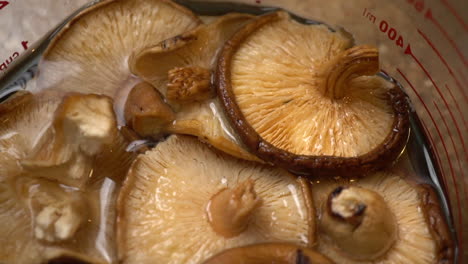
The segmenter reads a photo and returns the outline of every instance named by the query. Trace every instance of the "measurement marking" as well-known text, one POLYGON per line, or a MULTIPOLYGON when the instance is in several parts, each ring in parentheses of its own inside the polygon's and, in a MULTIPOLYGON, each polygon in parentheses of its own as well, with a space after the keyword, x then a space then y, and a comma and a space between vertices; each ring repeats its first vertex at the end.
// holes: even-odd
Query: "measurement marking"
POLYGON ((441 0, 441 1, 449 10, 455 17, 462 26, 464 27, 465 31, 468 31, 468 25, 464 22, 462 18, 458 13, 450 4, 447 0, 441 0))
MULTIPOLYGON (((455 191, 457 202, 457 206, 459 213, 459 217, 458 217, 460 228, 461 233, 459 236, 460 246, 462 249, 463 242, 463 238, 461 234, 463 234, 462 230, 463 218, 461 209, 460 204, 458 188, 456 188, 457 184, 457 182, 455 179, 454 173, 451 161, 451 159, 448 155, 446 147, 443 141, 442 140, 443 147, 447 156, 451 172, 451 176, 453 184, 455 187, 455 191)), ((440 110, 435 101, 433 101, 433 103, 437 109, 441 117, 443 122, 445 125, 450 137, 451 137, 450 132, 441 111, 440 110)), ((465 189, 464 179, 463 175, 461 178, 463 182, 463 189, 465 189)), ((440 137, 440 132, 436 126, 436 129, 440 137)), ((457 154, 456 149, 454 145, 454 149, 457 154)), ((460 164, 458 159, 458 163, 460 167, 461 168, 460 164)), ((451 139, 453 145, 453 139, 451 139)))
POLYGON ((8 1, 0 1, 0 10, 7 6, 9 3, 8 1))
POLYGON ((467 124, 462 111, 461 110, 458 103, 455 99, 453 95, 448 87, 446 83, 445 85, 453 101, 454 102, 457 109, 460 114, 461 117, 465 126, 466 129, 467 125, 467 124))
POLYGON ((468 101, 467 95, 465 93, 464 89, 462 88, 460 83, 456 76, 454 74, 452 70, 438 50, 424 33, 419 29, 417 29, 418 33, 425 39, 428 44, 438 56, 443 63, 447 68, 449 72, 449 74, 453 77, 465 100, 466 101, 468 101))
MULTIPOLYGON (((462 212, 460 206, 460 202, 458 190, 455 179, 454 178, 453 170, 450 158, 444 141, 436 122, 435 121, 431 113, 427 107, 424 101, 419 94, 412 84, 402 72, 397 67, 397 70, 399 73, 405 80, 409 85, 421 102, 426 110, 435 127, 442 144, 444 150, 451 170, 451 174, 455 191, 457 202, 458 218, 458 222, 460 227, 460 231, 464 230, 463 229, 462 223, 462 212)), ((461 231, 459 235, 460 247, 462 248, 463 241, 461 237, 462 232, 461 231)))
MULTIPOLYGON (((16 51, 9 57, 9 58, 4 61, 0 61, 0 72, 5 71, 8 67, 15 59, 19 57, 21 50, 20 52, 16 51)), ((21 44, 24 50, 27 50, 28 46, 27 47, 28 41, 22 41, 21 44)))
MULTIPOLYGON (((420 119, 421 123, 429 138, 430 144, 430 146, 429 147, 434 151, 435 157, 439 166, 440 171, 442 178, 442 179, 444 186, 443 188, 445 193, 447 194, 447 185, 448 187, 446 180, 445 171, 436 145, 434 142, 432 135, 426 125, 423 119, 420 119)), ((450 201, 448 198, 447 200, 449 203, 450 205, 450 201)))
MULTIPOLYGON (((464 171, 461 165, 459 157, 458 152, 455 145, 451 132, 443 115, 439 107, 434 100, 433 103, 442 119, 442 120, 447 131, 449 135, 450 141, 451 139, 452 146, 455 152, 459 169, 462 176, 461 179, 464 179, 464 171)), ((466 191, 466 187, 464 183, 463 186, 463 187, 465 195, 468 198, 466 191)), ((468 202, 468 199, 467 200, 468 202)))
MULTIPOLYGON (((429 109, 419 93, 416 90, 413 85, 403 73, 403 71, 402 73, 398 67, 397 69, 396 69, 401 76, 409 85, 418 98, 421 103, 431 119, 434 126, 437 126, 437 124, 434 119, 434 118, 429 110, 429 109)), ((442 171, 443 177, 442 177, 445 183, 445 171, 442 171)), ((439 164, 442 170, 442 162, 439 163, 439 164)), ((433 145, 435 149, 436 147, 436 146, 433 142, 432 146, 433 145)), ((443 141, 442 137, 441 140, 443 141)), ((440 162, 440 159, 439 160, 440 162)))
POLYGON ((467 66, 468 68, 468 63, 465 58, 463 54, 458 47, 454 40, 450 37, 446 31, 438 21, 433 17, 432 12, 430 8, 428 8, 425 14, 425 17, 434 23, 436 26, 442 33, 447 39, 451 44, 460 57, 466 68, 467 66))
POLYGON ((409 44, 408 45, 404 53, 410 55, 416 62, 424 72, 426 75, 430 80, 443 101, 445 106, 448 110, 452 120, 456 128, 463 147, 464 152, 467 159, 468 161, 468 154, 466 149, 465 146, 464 140, 459 128, 458 124, 445 98, 436 84, 432 78, 432 77, 421 63, 417 57, 413 54, 409 44))
POLYGON ((467 84, 468 82, 468 81, 467 77, 463 73, 460 68, 456 67, 458 68, 456 68, 459 74, 459 76, 461 76, 463 80, 463 83, 467 84))

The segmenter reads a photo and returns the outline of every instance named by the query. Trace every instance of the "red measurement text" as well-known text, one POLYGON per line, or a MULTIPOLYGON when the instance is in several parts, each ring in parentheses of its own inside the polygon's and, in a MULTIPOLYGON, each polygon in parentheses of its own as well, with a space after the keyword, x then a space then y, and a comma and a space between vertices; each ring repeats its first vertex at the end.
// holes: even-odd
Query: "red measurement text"
MULTIPOLYGON (((1 72, 5 71, 12 62, 18 57, 19 57, 20 53, 20 52, 17 51, 15 52, 0 64, 0 70, 1 72)), ((28 46, 28 41, 22 41, 21 43, 23 50, 27 50, 28 46)))
POLYGON ((9 2, 7 1, 0 1, 0 10, 1 10, 9 4, 9 2))
POLYGON ((379 21, 376 16, 369 12, 370 11, 366 8, 365 7, 362 15, 366 18, 372 23, 376 25, 378 25, 379 30, 387 36, 389 40, 390 40, 395 43, 395 45, 399 47, 404 48, 405 43, 403 37, 399 34, 397 30, 390 25, 386 20, 383 20, 379 21))

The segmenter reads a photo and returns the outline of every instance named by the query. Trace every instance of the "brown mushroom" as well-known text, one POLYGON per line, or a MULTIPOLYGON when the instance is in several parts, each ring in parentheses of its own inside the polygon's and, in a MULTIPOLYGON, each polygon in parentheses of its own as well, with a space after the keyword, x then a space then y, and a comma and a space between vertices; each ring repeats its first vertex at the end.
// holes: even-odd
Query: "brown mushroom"
POLYGON ((314 224, 311 218, 314 214, 308 181, 297 178, 280 169, 265 166, 255 163, 239 160, 220 152, 215 152, 206 145, 191 137, 173 135, 150 151, 138 157, 131 169, 119 196, 118 225, 118 238, 119 252, 122 263, 137 263, 150 262, 155 259, 163 263, 198 263, 225 249, 254 243, 286 241, 310 247, 314 242, 314 224))
POLYGON ((434 211, 435 192, 427 192, 432 188, 425 185, 420 186, 413 186, 403 178, 401 172, 395 171, 383 171, 358 180, 325 180, 314 186, 314 200, 320 203, 318 215, 319 219, 319 237, 318 250, 322 252, 338 263, 451 263, 453 256, 453 247, 447 227, 443 220, 443 216, 439 209, 434 211), (427 200, 428 195, 433 197, 427 200), (438 218, 442 221, 433 221, 438 218))
POLYGON ((283 243, 267 243, 263 244, 258 244, 229 249, 212 257, 204 262, 204 264, 239 264, 237 263, 250 264, 278 263, 285 264, 332 264, 333 262, 325 256, 309 248, 301 247, 293 244, 283 243))
POLYGON ((156 43, 191 29, 200 24, 199 20, 191 11, 168 0, 108 0, 97 4, 85 10, 68 23, 54 39, 44 54, 39 66, 39 72, 37 90, 54 89, 63 92, 73 92, 103 94, 114 98, 118 114, 119 122, 123 122, 123 106, 130 88, 139 81, 129 70, 127 60, 133 51, 148 45, 156 43))
POLYGON ((341 31, 332 32, 325 25, 306 25, 296 22, 283 12, 277 12, 262 17, 239 30, 224 46, 219 58, 216 79, 218 94, 225 112, 232 125, 246 147, 262 159, 301 174, 326 175, 340 174, 345 175, 355 175, 386 166, 398 157, 406 142, 409 132, 408 105, 406 96, 397 86, 375 75, 379 71, 377 50, 369 46, 351 46, 353 41, 341 31))
POLYGON ((165 103, 159 92, 148 83, 143 82, 138 84, 130 91, 125 106, 124 114, 127 126, 132 129, 142 137, 148 137, 156 139, 163 135, 166 130, 165 128, 171 124, 175 119, 175 114, 168 104, 165 103))
MULTIPOLYGON (((211 82, 212 71, 215 65, 217 53, 226 40, 243 25, 252 20, 253 16, 245 14, 227 14, 206 25, 201 25, 191 31, 163 41, 155 46, 144 48, 133 53, 129 61, 130 68, 133 73, 153 85, 167 100, 176 114, 175 121, 165 128, 167 132, 193 135, 221 150, 234 156, 245 159, 259 161, 256 157, 245 150, 225 118, 218 105, 211 82)), ((155 122, 155 131, 159 131, 159 123, 155 122)), ((148 119, 154 119, 153 115, 147 115, 148 119)))

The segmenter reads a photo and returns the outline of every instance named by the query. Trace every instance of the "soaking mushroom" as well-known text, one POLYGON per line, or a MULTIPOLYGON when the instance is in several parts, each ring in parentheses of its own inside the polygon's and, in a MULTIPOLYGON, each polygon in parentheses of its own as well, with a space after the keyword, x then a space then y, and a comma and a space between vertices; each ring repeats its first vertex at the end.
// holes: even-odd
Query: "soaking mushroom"
POLYGON ((353 46, 347 34, 337 31, 333 32, 324 25, 305 25, 292 20, 285 12, 277 12, 262 17, 243 27, 225 44, 219 56, 216 84, 219 98, 232 125, 248 149, 262 159, 301 174, 326 175, 340 174, 347 175, 362 173, 386 166, 399 156, 407 140, 409 129, 407 98, 400 88, 375 75, 379 70, 377 49, 369 46, 353 46))
POLYGON ((54 39, 44 54, 39 66, 38 89, 44 89, 56 87, 59 91, 102 94, 114 98, 117 106, 118 118, 122 118, 122 110, 128 90, 140 80, 129 72, 127 60, 131 53, 135 50, 150 44, 156 43, 191 29, 198 25, 200 21, 191 11, 168 0, 109 0, 92 6, 87 9, 70 21, 54 39))
POLYGON ((24 173, 8 178, 0 177, 0 219, 2 223, 0 230, 0 263, 55 263, 62 259, 68 259, 69 263, 113 263, 116 253, 106 246, 114 241, 112 230, 114 219, 105 216, 111 212, 106 206, 100 206, 99 198, 110 198, 102 194, 90 192, 85 195, 81 192, 35 176, 28 173, 24 173))
MULTIPOLYGON (((206 25, 202 25, 190 31, 180 35, 163 41, 154 46, 146 47, 133 53, 129 61, 130 68, 133 73, 150 83, 164 96, 175 112, 175 121, 164 128, 169 133, 176 133, 193 135, 223 151, 237 157, 249 160, 258 160, 255 156, 246 151, 241 145, 239 140, 226 120, 217 102, 211 80, 217 54, 224 43, 233 33, 245 24, 253 19, 252 15, 234 13, 223 16, 206 25)), ((153 130, 160 131, 159 122, 155 122, 153 130)), ((155 119, 152 115, 146 114, 147 119, 155 119)))
POLYGON ((86 218, 76 217, 77 213, 84 216, 86 211, 81 209, 74 201, 80 194, 64 191, 57 184, 32 178, 27 175, 19 175, 21 176, 8 178, 0 177, 0 219, 2 223, 0 230, 0 263, 39 263, 62 256, 68 255, 92 263, 101 263, 91 254, 81 254, 62 246, 58 246, 57 242, 62 243, 74 236, 86 218), (39 196, 38 188, 45 188, 47 192, 41 191, 39 196), (37 210, 36 218, 31 214, 32 210, 37 210), (43 206, 43 202, 47 202, 47 206, 43 206), (35 222, 33 227, 31 221, 35 222))
POLYGON ((191 137, 173 135, 150 151, 136 159, 130 171, 119 196, 118 225, 118 244, 122 263, 150 263, 156 259, 161 263, 198 263, 228 248, 264 242, 290 242, 305 246, 314 244, 314 211, 308 182, 303 179, 297 178, 280 169, 240 160, 211 149, 206 145, 191 137))
POLYGON ((413 186, 403 179, 398 171, 383 171, 352 182, 344 180, 334 181, 322 181, 314 187, 314 197, 319 205, 319 236, 318 250, 322 252, 338 263, 450 263, 453 259, 453 245, 439 205, 437 196, 429 185, 413 186))
POLYGON ((134 155, 125 151, 126 145, 118 134, 111 99, 103 96, 73 94, 62 99, 39 96, 34 98, 27 92, 0 104, 0 159, 3 163, 0 167, 0 217, 4 224, 0 231, 0 262, 11 263, 41 263, 57 259, 79 260, 88 263, 111 263, 115 257, 111 244, 114 239, 114 229, 113 203, 108 202, 116 198, 118 182, 124 177, 134 155), (92 173, 85 174, 83 179, 82 170, 76 167, 90 168, 92 173), (81 189, 65 185, 67 182, 81 189), (76 157, 81 155, 86 156, 85 160, 76 157))
POLYGON ((266 243, 262 244, 257 244, 236 248, 228 249, 205 261, 204 264, 239 264, 237 263, 250 264, 278 263, 287 264, 332 264, 333 262, 323 255, 309 248, 301 247, 293 244, 283 243, 266 243))
POLYGON ((38 147, 21 161, 23 168, 34 173, 35 175, 59 181, 61 183, 80 188, 84 187, 89 180, 101 179, 107 176, 117 181, 121 180, 132 159, 132 154, 125 151, 126 143, 118 130, 115 115, 113 109, 113 102, 109 97, 97 95, 70 94, 65 97, 57 109, 51 127, 45 132, 38 147))

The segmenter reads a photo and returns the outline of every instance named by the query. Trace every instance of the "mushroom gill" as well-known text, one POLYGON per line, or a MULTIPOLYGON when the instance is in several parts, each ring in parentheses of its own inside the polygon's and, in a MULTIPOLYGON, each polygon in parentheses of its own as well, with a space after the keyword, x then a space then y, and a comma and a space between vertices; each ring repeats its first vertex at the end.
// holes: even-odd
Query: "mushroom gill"
POLYGON ((264 243, 260 244, 255 244, 236 248, 228 249, 218 254, 203 262, 203 264, 236 264, 240 263, 247 264, 262 264, 267 263, 290 264, 332 264, 333 262, 327 257, 309 248, 298 246, 294 244, 282 243, 264 243))
POLYGON ((115 100, 119 121, 128 91, 139 80, 129 70, 127 61, 133 51, 161 41, 196 27, 201 21, 190 11, 169 0, 108 0, 94 5, 78 15, 65 26, 53 40, 44 54, 39 66, 39 72, 37 90, 57 90, 64 93, 69 92, 92 93, 110 96, 115 100))
POLYGON ((14 95, 4 102, 0 104, 0 161, 2 165, 0 168, 0 177, 4 178, 17 175, 22 170, 19 161, 27 156, 36 148, 40 140, 52 121, 54 113, 61 100, 54 98, 33 98, 32 94, 28 92, 21 92, 14 95))
POLYGON ((118 240, 121 263, 144 263, 157 259, 162 263, 198 263, 228 248, 263 242, 290 242, 309 247, 314 243, 314 224, 311 218, 315 216, 308 182, 297 178, 280 169, 265 166, 255 163, 236 159, 221 152, 217 152, 194 138, 174 135, 159 144, 152 150, 138 157, 132 167, 119 197, 118 224, 118 240))

